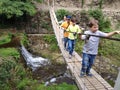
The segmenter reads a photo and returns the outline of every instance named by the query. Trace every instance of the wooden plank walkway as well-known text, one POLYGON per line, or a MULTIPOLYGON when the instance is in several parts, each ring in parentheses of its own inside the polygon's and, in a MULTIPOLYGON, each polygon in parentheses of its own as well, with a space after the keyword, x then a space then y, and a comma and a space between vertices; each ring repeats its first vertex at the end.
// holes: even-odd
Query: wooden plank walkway
POLYGON ((56 36, 57 42, 58 40, 58 45, 66 62, 72 74, 72 75, 74 78, 76 82, 79 89, 82 90, 113 90, 113 87, 110 86, 99 74, 92 69, 91 72, 93 75, 93 77, 87 77, 81 78, 80 75, 81 61, 81 57, 75 52, 74 51, 74 55, 75 56, 70 59, 67 57, 69 56, 68 52, 64 50, 62 38, 63 38, 63 34, 62 30, 60 30, 58 22, 53 8, 51 6, 50 11, 50 15, 54 31, 54 32, 56 36))

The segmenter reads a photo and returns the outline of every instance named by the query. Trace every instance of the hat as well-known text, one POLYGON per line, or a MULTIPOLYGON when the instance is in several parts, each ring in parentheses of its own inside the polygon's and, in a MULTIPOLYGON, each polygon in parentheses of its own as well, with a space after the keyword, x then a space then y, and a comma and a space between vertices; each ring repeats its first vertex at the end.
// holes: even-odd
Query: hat
POLYGON ((71 15, 70 17, 68 14, 67 19, 71 19, 71 15))

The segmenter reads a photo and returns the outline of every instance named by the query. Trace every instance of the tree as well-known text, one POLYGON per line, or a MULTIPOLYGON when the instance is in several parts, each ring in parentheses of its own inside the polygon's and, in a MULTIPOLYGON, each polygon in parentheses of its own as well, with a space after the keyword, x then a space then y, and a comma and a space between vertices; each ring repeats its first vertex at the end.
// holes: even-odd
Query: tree
POLYGON ((4 15, 8 18, 12 18, 13 16, 18 17, 19 17, 25 14, 32 16, 33 15, 36 13, 36 10, 34 6, 31 2, 31 0, 0 0, 0 15, 4 15))

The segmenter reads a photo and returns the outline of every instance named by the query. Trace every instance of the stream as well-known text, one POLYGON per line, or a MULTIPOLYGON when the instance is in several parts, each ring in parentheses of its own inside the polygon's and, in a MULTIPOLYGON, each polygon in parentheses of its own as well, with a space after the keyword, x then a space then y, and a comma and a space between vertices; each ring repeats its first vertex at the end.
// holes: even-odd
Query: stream
POLYGON ((28 67, 32 69, 32 74, 33 72, 32 77, 37 80, 38 80, 38 82, 42 83, 43 81, 45 82, 45 86, 51 85, 55 83, 59 84, 65 82, 68 84, 70 84, 74 85, 75 83, 71 76, 69 71, 67 70, 66 65, 67 64, 59 64, 50 62, 50 60, 40 57, 32 55, 31 53, 27 51, 27 49, 23 46, 20 48, 21 52, 21 53, 25 60, 28 67))
POLYGON ((34 71, 40 67, 42 67, 50 64, 50 61, 47 59, 41 57, 35 56, 34 57, 31 53, 30 54, 24 46, 21 47, 21 52, 27 64, 27 66, 28 66, 34 71))

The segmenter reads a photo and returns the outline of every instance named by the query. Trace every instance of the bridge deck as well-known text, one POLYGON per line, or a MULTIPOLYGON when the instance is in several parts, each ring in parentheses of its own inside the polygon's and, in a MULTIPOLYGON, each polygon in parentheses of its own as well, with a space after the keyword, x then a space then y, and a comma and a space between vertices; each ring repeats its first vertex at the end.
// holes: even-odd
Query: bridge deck
POLYGON ((82 78, 78 75, 80 75, 81 62, 81 58, 75 51, 74 53, 74 57, 71 58, 73 59, 69 59, 68 56, 69 55, 68 52, 65 51, 63 46, 62 37, 63 37, 62 30, 60 30, 56 16, 54 11, 52 7, 50 10, 50 14, 53 27, 55 35, 56 35, 56 38, 58 42, 58 45, 66 62, 72 74, 72 75, 74 78, 76 82, 79 89, 82 90, 113 90, 113 89, 100 75, 92 69, 91 72, 93 75, 93 77, 86 77, 82 78))

